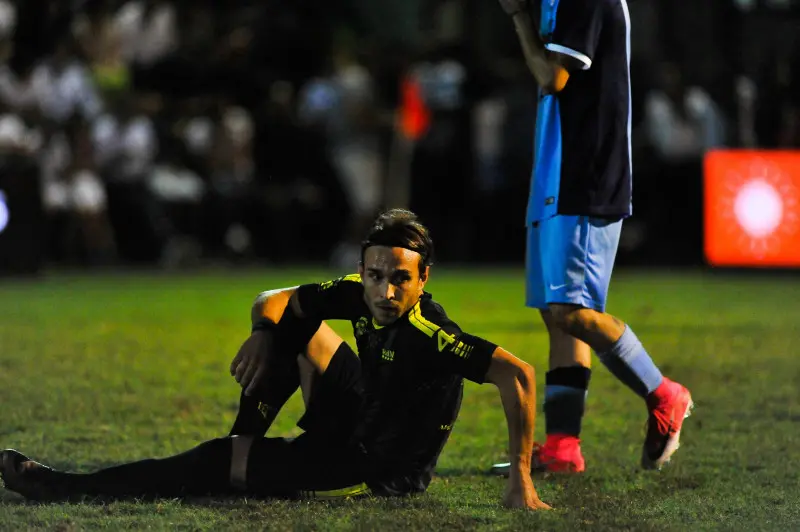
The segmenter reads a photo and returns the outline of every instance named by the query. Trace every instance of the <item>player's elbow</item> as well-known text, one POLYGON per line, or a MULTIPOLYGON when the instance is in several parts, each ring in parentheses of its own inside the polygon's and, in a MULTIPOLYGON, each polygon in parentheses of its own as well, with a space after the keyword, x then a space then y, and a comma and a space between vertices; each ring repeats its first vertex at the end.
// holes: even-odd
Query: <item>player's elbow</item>
POLYGON ((502 390, 519 392, 520 390, 526 393, 535 389, 535 381, 536 377, 534 367, 505 351, 499 348, 498 350, 489 371, 489 380, 502 390))
POLYGON ((273 319, 279 318, 289 301, 295 293, 297 287, 291 287, 265 291, 258 294, 255 299, 251 307, 251 325, 265 317, 269 317, 273 319), (275 317, 271 316, 274 314, 278 315, 275 317))
POLYGON ((526 362, 520 361, 520 364, 517 366, 515 378, 520 387, 524 390, 531 390, 535 385, 536 376, 534 367, 526 362))

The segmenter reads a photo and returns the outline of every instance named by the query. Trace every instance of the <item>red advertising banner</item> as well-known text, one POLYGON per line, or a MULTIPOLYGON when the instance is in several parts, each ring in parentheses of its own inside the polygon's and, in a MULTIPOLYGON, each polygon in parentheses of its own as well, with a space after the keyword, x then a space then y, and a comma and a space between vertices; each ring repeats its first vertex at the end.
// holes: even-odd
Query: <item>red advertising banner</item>
POLYGON ((752 267, 800 267, 800 151, 770 151, 725 150, 708 152, 704 164, 704 249, 706 261, 713 266, 752 267))

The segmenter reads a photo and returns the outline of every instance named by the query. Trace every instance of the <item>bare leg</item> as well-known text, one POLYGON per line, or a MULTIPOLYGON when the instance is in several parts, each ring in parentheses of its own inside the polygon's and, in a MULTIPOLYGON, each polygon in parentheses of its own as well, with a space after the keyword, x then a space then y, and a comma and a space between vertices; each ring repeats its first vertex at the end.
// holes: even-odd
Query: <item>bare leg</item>
MULTIPOLYGON (((579 446, 579 442, 591 369, 591 349, 587 344, 562 330, 549 310, 542 310, 541 315, 547 329, 549 338, 549 370, 546 375, 544 408, 547 439, 540 458, 543 463, 553 459, 559 460, 563 467, 578 472, 583 471, 585 466, 579 446)), ((548 469, 555 467, 551 465, 548 469)))
POLYGON ((557 326, 551 313, 549 310, 542 310, 541 315, 547 329, 549 337, 549 369, 552 370, 558 368, 576 366, 581 366, 587 368, 591 368, 591 349, 588 344, 565 332, 557 326))
POLYGON ((662 375, 639 341, 625 323, 612 315, 572 305, 554 304, 550 308, 555 324, 564 332, 588 344, 597 354, 606 367, 622 382, 643 398, 653 392, 662 382, 662 375))
POLYGON ((550 308, 550 313, 553 318, 553 324, 565 334, 586 343, 598 353, 604 352, 611 348, 619 339, 626 329, 625 323, 610 314, 599 312, 595 310, 572 305, 552 304, 550 308))
POLYGON ((550 309, 555 322, 561 330, 589 344, 603 363, 616 378, 645 400, 649 412, 646 437, 643 447, 641 464, 644 469, 660 469, 678 448, 683 419, 689 415, 693 404, 691 393, 682 385, 664 377, 632 330, 620 320, 611 315, 593 310, 570 305, 551 305, 550 309))

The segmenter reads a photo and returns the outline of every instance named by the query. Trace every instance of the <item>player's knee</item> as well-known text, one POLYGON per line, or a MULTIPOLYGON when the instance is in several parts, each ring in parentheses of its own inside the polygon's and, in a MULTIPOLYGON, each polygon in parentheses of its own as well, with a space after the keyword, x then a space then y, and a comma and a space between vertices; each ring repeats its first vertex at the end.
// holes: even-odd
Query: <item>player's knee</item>
POLYGON ((540 314, 544 323, 546 328, 547 328, 548 332, 552 332, 559 329, 559 328, 556 324, 555 320, 552 313, 549 309, 540 309, 540 314))
POLYGON ((553 324, 562 331, 575 337, 582 338, 586 332, 596 329, 597 312, 591 309, 583 308, 569 305, 553 304, 549 308, 553 324))
POLYGON ((545 320, 545 324, 567 333, 574 327, 575 315, 576 307, 568 305, 555 304, 551 304, 547 312, 542 312, 543 319, 545 320))
POLYGON ((342 343, 343 340, 330 326, 323 322, 320 326, 307 345, 304 354, 307 359, 314 367, 318 373, 323 373, 327 367, 328 363, 342 343))

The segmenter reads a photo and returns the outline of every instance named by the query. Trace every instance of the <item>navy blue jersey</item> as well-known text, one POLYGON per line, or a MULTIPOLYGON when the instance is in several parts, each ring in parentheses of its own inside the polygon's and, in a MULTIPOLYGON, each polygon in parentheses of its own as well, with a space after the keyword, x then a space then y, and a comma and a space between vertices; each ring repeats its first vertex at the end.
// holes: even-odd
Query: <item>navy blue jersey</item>
POLYGON ((565 88, 557 94, 539 94, 535 142, 535 159, 527 215, 527 223, 536 222, 558 214, 621 218, 631 215, 632 174, 631 147, 630 20, 626 0, 542 0, 540 34, 548 51, 569 55, 582 63, 583 69, 572 73, 565 88))

